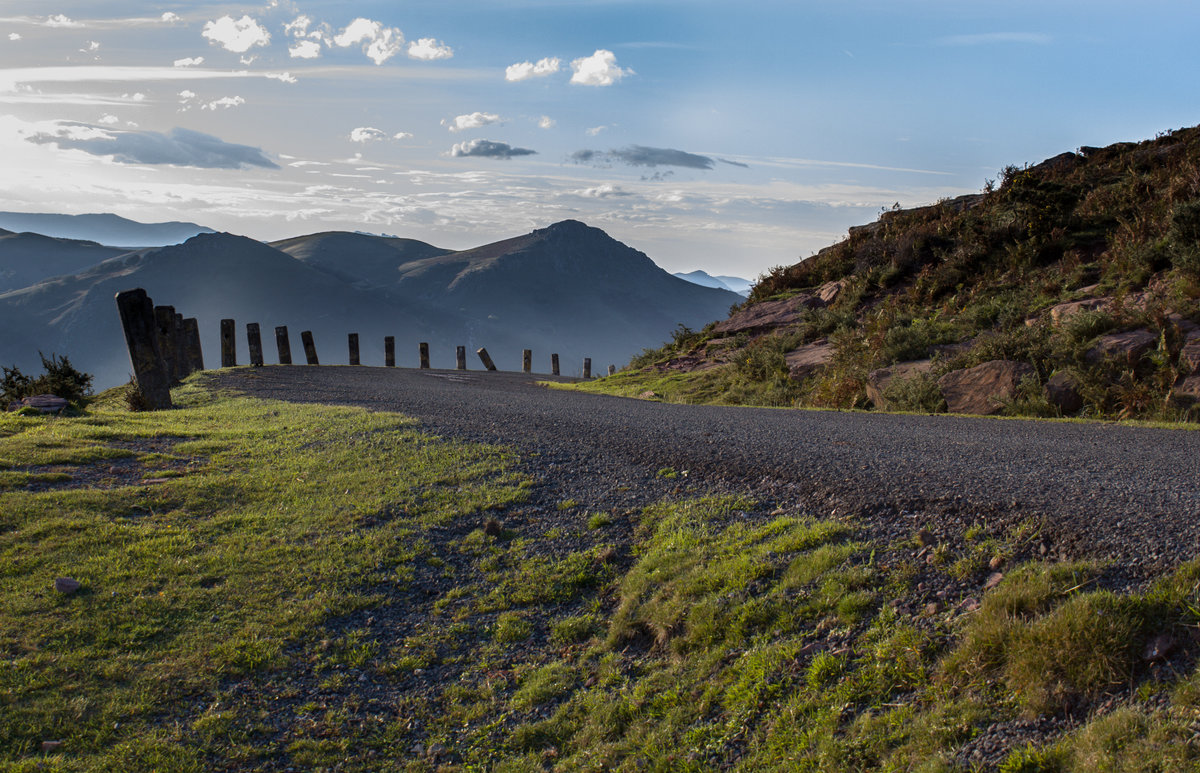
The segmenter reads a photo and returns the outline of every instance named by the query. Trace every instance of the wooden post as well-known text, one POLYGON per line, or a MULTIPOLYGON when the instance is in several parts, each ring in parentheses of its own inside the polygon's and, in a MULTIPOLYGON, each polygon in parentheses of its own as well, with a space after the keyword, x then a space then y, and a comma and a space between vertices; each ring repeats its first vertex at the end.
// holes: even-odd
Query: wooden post
POLYGON ((359 337, 357 333, 350 333, 348 336, 349 358, 349 364, 353 366, 360 365, 359 346, 359 337))
POLYGON ((235 322, 233 319, 221 319, 220 324, 221 354, 222 367, 232 367, 236 366, 236 355, 235 322))
POLYGON ((260 367, 264 365, 261 337, 261 332, 259 323, 247 323, 247 335, 250 364, 253 366, 260 367))
POLYGON ((608 374, 609 376, 613 376, 615 374, 616 370, 615 364, 614 366, 610 364, 608 367, 608 374))
POLYGON ((456 370, 466 370, 466 347, 462 345, 456 346, 456 370))
POLYGON ((395 340, 394 336, 386 336, 384 340, 385 352, 385 367, 395 367, 395 340))
POLYGON ((583 379, 591 379, 591 358, 584 358, 583 365, 583 379))
POLYGON ((284 365, 291 365, 292 363, 288 331, 286 326, 276 326, 275 332, 278 355, 279 364, 284 365))
POLYGON ((187 352, 187 341, 183 323, 183 317, 181 313, 176 313, 173 323, 172 331, 174 335, 174 340, 176 356, 176 366, 177 380, 182 380, 193 372, 187 352))
POLYGON ((309 365, 319 365, 319 362, 312 331, 302 331, 301 336, 308 366, 309 365))
POLYGON ((426 341, 419 343, 419 365, 420 369, 430 369, 430 364, 429 345, 426 341))
POLYGON ((532 363, 532 351, 528 349, 524 349, 522 353, 522 371, 527 374, 531 373, 532 363))
POLYGON ((558 353, 552 353, 551 358, 552 375, 556 376, 560 376, 560 370, 559 357, 558 353))
POLYGON ((175 309, 170 306, 155 306, 154 314, 159 354, 163 361, 166 373, 170 383, 178 382, 178 372, 176 346, 176 339, 174 332, 175 309))
POLYGON ((148 407, 153 410, 172 407, 169 389, 169 378, 157 346, 157 328, 153 304, 143 288, 117 293, 115 297, 134 373, 134 383, 148 407))
POLYGON ((189 369, 193 372, 204 370, 203 356, 198 322, 197 318, 187 318, 182 321, 185 333, 185 351, 189 364, 189 369))
POLYGON ((496 371, 496 367, 485 347, 477 350, 477 354, 487 371, 496 371))

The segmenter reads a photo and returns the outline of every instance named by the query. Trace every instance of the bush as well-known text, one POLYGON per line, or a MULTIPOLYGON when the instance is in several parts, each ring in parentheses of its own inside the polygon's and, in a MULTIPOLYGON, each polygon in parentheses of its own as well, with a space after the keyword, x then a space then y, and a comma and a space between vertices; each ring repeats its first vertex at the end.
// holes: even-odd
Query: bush
POLYGON ((59 356, 53 353, 47 358, 39 352, 44 373, 36 379, 32 379, 21 372, 17 366, 0 368, 3 374, 0 384, 0 399, 5 403, 40 394, 52 394, 77 404, 83 404, 92 394, 91 384, 94 376, 82 372, 73 367, 66 356, 59 356))
POLYGON ((936 379, 928 373, 920 373, 908 379, 893 378, 882 391, 888 410, 928 413, 938 413, 946 410, 946 402, 936 379))

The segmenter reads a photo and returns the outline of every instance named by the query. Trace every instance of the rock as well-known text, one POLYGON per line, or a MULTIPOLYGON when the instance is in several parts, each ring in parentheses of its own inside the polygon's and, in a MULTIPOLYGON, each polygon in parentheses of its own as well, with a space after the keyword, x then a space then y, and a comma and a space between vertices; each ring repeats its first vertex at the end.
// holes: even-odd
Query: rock
POLYGON ((59 750, 63 747, 65 742, 60 740, 45 740, 41 742, 41 752, 51 753, 59 750))
POLYGON ((1135 330, 1109 334, 1099 338, 1094 347, 1087 353, 1086 358, 1089 362, 1095 363, 1105 359, 1115 359, 1126 365, 1135 366, 1148 351, 1157 345, 1159 338, 1158 334, 1146 329, 1135 330))
POLYGON ((1053 375, 1044 386, 1043 392, 1047 402, 1055 407, 1064 415, 1070 415, 1079 411, 1083 406, 1083 401, 1077 390, 1077 386, 1073 377, 1067 373, 1061 372, 1053 375))
POLYGON ((1170 392, 1170 399, 1177 407, 1188 408, 1200 401, 1200 372, 1178 380, 1170 392))
POLYGON ((938 380, 938 384, 946 401, 948 410, 952 413, 987 415, 999 413, 1003 408, 1004 402, 1014 398, 1021 379, 1034 373, 1033 367, 1025 363, 1006 360, 993 360, 974 367, 947 373, 938 380))
POLYGON ((42 413, 60 413, 69 406, 68 400, 51 394, 42 394, 28 397, 9 403, 7 410, 15 411, 27 408, 32 408, 42 413))
POLYGON ((57 591, 66 595, 71 595, 78 591, 82 586, 81 582, 69 577, 57 577, 54 582, 54 586, 57 591))
POLYGON ((929 547, 936 544, 936 538, 934 534, 927 529, 922 529, 916 534, 915 538, 919 546, 924 547, 929 547))
POLYGON ((1004 575, 1000 572, 994 572, 988 576, 983 588, 985 591, 990 590, 998 586, 1003 579, 1004 575))
POLYGON ((1195 373, 1200 372, 1200 336, 1188 339, 1180 350, 1179 359, 1180 364, 1187 367, 1189 373, 1195 373))
POLYGON ((1176 643, 1174 638, 1168 634, 1164 633, 1156 636, 1147 643, 1142 656, 1144 661, 1151 662, 1165 659, 1173 650, 1176 643))
POLYGON ((961 602, 960 609, 965 612, 973 612, 978 610, 981 605, 977 599, 969 597, 961 602))
POLYGON ((715 333, 733 333, 768 330, 794 325, 800 321, 805 310, 818 308, 824 305, 817 297, 807 294, 800 294, 786 299, 752 304, 733 314, 726 320, 716 325, 713 329, 715 333))
POLYGON ((1047 310, 1052 324, 1056 326, 1060 325, 1073 316, 1084 311, 1095 311, 1104 310, 1111 302, 1111 298, 1104 297, 1100 298, 1091 298, 1058 304, 1047 310))
POLYGON ((825 367, 832 358, 834 353, 834 347, 825 339, 821 339, 813 343, 801 346, 785 355, 790 377, 796 380, 801 380, 815 373, 825 367))
POLYGON ((875 407, 881 410, 887 410, 888 406, 884 393, 886 388, 894 379, 905 380, 916 376, 922 373, 929 373, 932 368, 932 361, 927 359, 899 363, 883 368, 872 371, 868 374, 865 387, 867 395, 875 407))
POLYGON ((649 400, 657 400, 661 399, 660 395, 652 390, 646 390, 638 395, 638 399, 649 400))
POLYGON ((502 526, 498 520, 494 518, 489 518, 485 523, 483 529, 484 533, 488 536, 497 537, 502 534, 502 526))
POLYGON ((995 571, 999 569, 1003 566, 1004 562, 1004 558, 1000 555, 996 555, 991 558, 988 565, 990 570, 995 571))
POLYGON ((929 602, 924 608, 924 614, 927 616, 935 615, 942 611, 942 604, 938 602, 929 602))
POLYGON ((843 290, 846 284, 846 279, 827 282, 817 289, 816 295, 824 305, 829 305, 834 303, 843 290))

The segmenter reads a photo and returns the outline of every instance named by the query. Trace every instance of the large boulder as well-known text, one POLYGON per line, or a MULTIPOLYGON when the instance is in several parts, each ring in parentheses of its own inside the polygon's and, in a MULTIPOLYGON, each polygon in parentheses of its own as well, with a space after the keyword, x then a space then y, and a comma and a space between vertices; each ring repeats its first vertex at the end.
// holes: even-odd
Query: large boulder
POLYGON ((970 368, 950 372, 941 377, 938 382, 950 413, 989 415, 1001 412, 1005 402, 1014 399, 1020 380, 1034 373, 1034 369, 1027 363, 1004 360, 995 360, 970 368))
POLYGON ((1092 298, 1058 304, 1050 308, 1048 312, 1052 324, 1058 326, 1076 314, 1086 311, 1097 311, 1106 309, 1111 302, 1111 298, 1105 297, 1101 298, 1092 298))
POLYGON ((834 353, 834 347, 825 339, 821 339, 815 342, 801 346, 789 352, 785 356, 789 370, 790 378, 797 380, 802 380, 824 368, 832 358, 834 353))
POLYGON ((875 407, 887 411, 888 407, 884 392, 889 384, 896 380, 904 381, 923 373, 929 373, 932 368, 932 360, 921 360, 898 363, 890 366, 872 371, 868 374, 865 386, 867 396, 875 407))
POLYGON ((827 282, 817 289, 816 294, 817 298, 825 305, 829 305, 835 302, 845 288, 847 281, 843 279, 827 282))
POLYGON ((1200 374, 1195 374, 1183 378, 1176 382, 1170 394, 1171 400, 1177 407, 1188 408, 1200 402, 1200 374))
POLYGON ((1044 386, 1043 393, 1048 403, 1057 408, 1063 415, 1070 415, 1078 412, 1083 406, 1083 400, 1078 391, 1078 386, 1074 378, 1067 373, 1061 372, 1053 375, 1044 386))
POLYGON ((1086 356, 1087 361, 1094 363, 1107 359, 1113 359, 1129 366, 1136 366, 1143 356, 1158 344, 1159 334, 1146 329, 1138 329, 1129 331, 1114 333, 1100 337, 1086 356))
POLYGON ((1196 373, 1200 372, 1200 336, 1186 341, 1180 351, 1179 358, 1179 362, 1187 367, 1189 373, 1196 373))
POLYGON ((807 294, 800 294, 787 299, 757 303, 745 307, 714 327, 714 332, 726 334, 763 331, 785 327, 796 324, 800 321, 805 310, 822 307, 824 303, 817 297, 807 294))

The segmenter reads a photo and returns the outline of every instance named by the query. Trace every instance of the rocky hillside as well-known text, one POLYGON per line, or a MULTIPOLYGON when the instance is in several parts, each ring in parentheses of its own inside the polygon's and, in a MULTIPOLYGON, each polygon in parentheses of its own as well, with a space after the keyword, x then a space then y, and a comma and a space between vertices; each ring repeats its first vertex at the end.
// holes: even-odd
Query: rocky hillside
POLYGON ((676 399, 990 414, 995 413, 1163 419, 1195 418, 1200 386, 1200 128, 1188 128, 1142 142, 1078 148, 1031 167, 1009 167, 982 192, 916 209, 885 211, 875 223, 851 229, 848 238, 794 265, 774 269, 757 284, 749 300, 727 318, 698 332, 680 331, 670 345, 635 359, 640 375, 624 377, 630 390, 641 386, 676 399))

